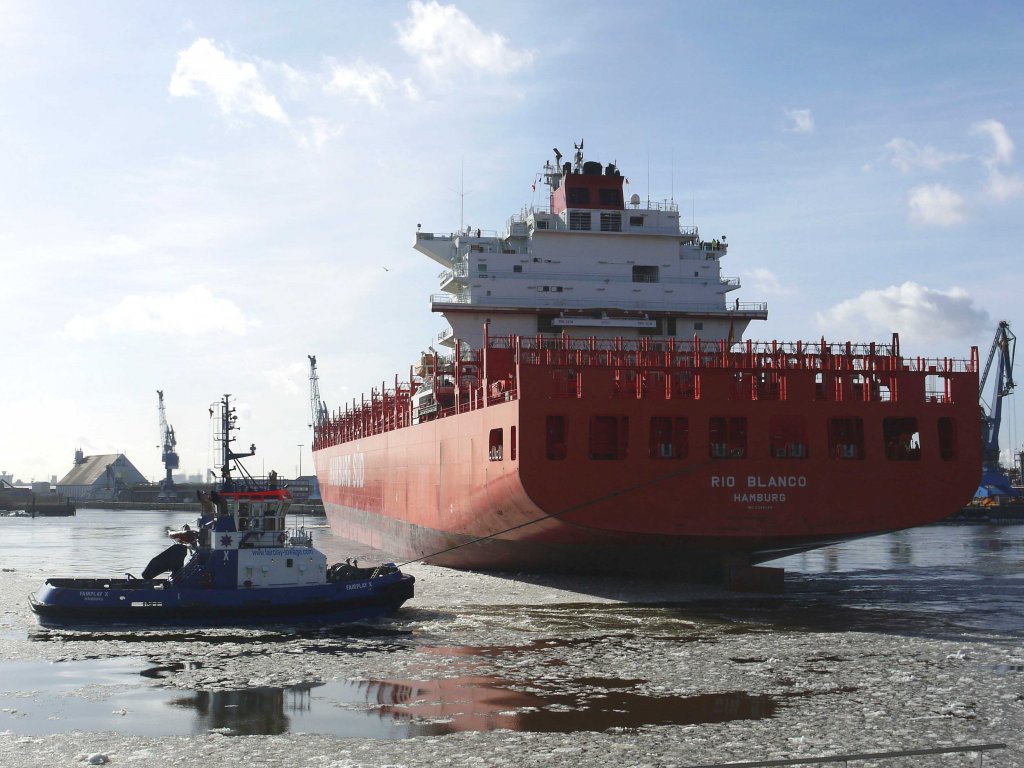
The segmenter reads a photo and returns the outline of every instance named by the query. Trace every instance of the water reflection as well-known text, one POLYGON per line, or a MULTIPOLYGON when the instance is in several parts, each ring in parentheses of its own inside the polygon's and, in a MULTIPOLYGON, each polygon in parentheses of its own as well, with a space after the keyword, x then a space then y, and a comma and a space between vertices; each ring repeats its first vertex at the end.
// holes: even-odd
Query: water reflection
POLYGON ((289 732, 293 717, 309 713, 312 709, 312 689, 322 684, 307 683, 281 688, 265 687, 228 691, 198 691, 189 696, 175 699, 170 702, 170 706, 194 710, 193 730, 197 732, 220 730, 236 735, 277 735, 289 732))
POLYGON ((563 733, 628 729, 657 725, 688 725, 773 717, 780 705, 773 697, 734 692, 686 696, 645 694, 634 690, 623 690, 645 681, 592 678, 576 679, 556 690, 485 676, 463 676, 436 680, 407 680, 371 681, 361 684, 367 701, 378 704, 375 711, 409 723, 413 735, 441 735, 464 731, 508 730, 563 733))
POLYGON ((523 684, 491 676, 463 676, 432 680, 397 680, 341 681, 225 691, 200 691, 170 701, 172 707, 193 710, 193 732, 215 730, 236 735, 275 735, 291 731, 328 733, 333 735, 384 738, 432 736, 469 731, 506 730, 561 733, 631 729, 654 725, 687 725, 773 717, 780 706, 774 697, 735 692, 686 696, 644 694, 634 688, 646 681, 596 678, 579 678, 556 689, 523 684))

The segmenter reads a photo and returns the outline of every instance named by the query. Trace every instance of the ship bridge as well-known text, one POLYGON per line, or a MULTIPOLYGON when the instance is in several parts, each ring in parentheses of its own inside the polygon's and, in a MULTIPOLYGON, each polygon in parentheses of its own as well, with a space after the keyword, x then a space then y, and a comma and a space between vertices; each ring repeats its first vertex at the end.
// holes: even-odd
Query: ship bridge
POLYGON ((642 202, 637 194, 625 201, 625 179, 614 165, 583 160, 580 146, 574 163, 545 163, 544 175, 550 190, 548 206, 532 206, 509 218, 502 233, 469 228, 448 235, 417 231, 415 248, 445 268, 437 275, 441 292, 430 297, 431 310, 444 316, 451 326, 438 340, 451 347, 456 339, 478 346, 484 324, 489 324, 491 335, 559 333, 582 337, 607 329, 626 337, 655 337, 740 339, 750 321, 767 319, 767 304, 728 298, 728 294, 741 288, 740 278, 722 275, 721 260, 729 251, 726 236, 704 240, 696 226, 680 226, 678 205, 672 200, 642 202))

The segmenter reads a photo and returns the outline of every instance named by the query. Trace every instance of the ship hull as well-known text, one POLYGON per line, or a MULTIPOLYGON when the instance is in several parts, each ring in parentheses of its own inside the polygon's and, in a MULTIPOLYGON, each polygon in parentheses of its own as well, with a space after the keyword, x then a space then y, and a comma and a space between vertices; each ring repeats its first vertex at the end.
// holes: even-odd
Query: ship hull
MULTIPOLYGON (((317 449, 314 454, 325 509, 333 531, 398 557, 458 568, 511 571, 621 572, 703 577, 720 575, 731 566, 753 564, 842 541, 942 520, 967 501, 976 487, 980 452, 976 376, 962 376, 955 394, 938 403, 912 397, 906 385, 902 401, 858 402, 803 399, 795 378, 787 401, 729 400, 728 371, 720 386, 706 386, 703 398, 684 402, 655 398, 551 397, 551 370, 541 366, 517 370, 519 398, 317 449), (832 452, 828 426, 853 414, 862 421, 863 456, 843 461, 832 452), (913 418, 922 449, 909 461, 885 455, 885 423, 913 418), (686 455, 658 456, 649 431, 656 420, 687 419, 686 455), (781 418, 806 421, 805 454, 799 458, 780 459, 770 443, 781 418), (710 425, 724 416, 744 420, 743 456, 719 455, 710 425), (612 448, 595 444, 595 419, 617 426, 612 448), (553 452, 550 428, 553 414, 565 430, 553 452), (950 423, 956 424, 956 445, 948 445, 950 423)), ((592 372, 587 390, 599 392, 605 372, 592 372)))

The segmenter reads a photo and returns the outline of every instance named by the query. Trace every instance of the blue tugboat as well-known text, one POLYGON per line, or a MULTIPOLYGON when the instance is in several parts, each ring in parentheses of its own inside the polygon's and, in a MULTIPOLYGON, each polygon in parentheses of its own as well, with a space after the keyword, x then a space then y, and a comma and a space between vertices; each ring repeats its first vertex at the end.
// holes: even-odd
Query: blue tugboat
POLYGON ((302 528, 289 529, 285 520, 292 496, 286 487, 278 487, 274 473, 265 483, 252 478, 239 461, 256 453, 254 444, 246 454, 230 450, 236 417, 227 394, 220 402, 221 477, 217 490, 200 496, 202 514, 195 529, 188 527, 168 535, 176 542, 154 558, 139 578, 49 578, 29 601, 41 624, 64 626, 104 623, 214 625, 354 621, 392 613, 413 595, 414 578, 390 563, 368 568, 349 562, 328 566, 325 555, 313 547, 311 534, 302 528))

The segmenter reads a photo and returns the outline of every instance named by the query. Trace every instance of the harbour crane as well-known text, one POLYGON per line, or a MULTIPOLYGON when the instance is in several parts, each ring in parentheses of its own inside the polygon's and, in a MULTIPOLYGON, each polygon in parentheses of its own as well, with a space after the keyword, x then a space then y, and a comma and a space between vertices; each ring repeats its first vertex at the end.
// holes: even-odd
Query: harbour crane
POLYGON ((160 497, 174 497, 174 484, 171 473, 179 467, 179 458, 176 452, 176 440, 174 429, 167 423, 164 401, 164 394, 162 390, 157 390, 159 405, 159 415, 160 437, 162 444, 162 459, 166 472, 166 476, 160 485, 161 489, 160 497))
POLYGON ((989 353, 979 387, 982 410, 982 445, 983 457, 982 478, 978 496, 1005 495, 1016 495, 1004 470, 1000 465, 999 435, 1003 398, 1012 393, 1015 387, 1013 372, 1016 338, 1009 328, 1009 322, 1004 320, 999 322, 989 353), (991 402, 985 403, 985 393, 987 381, 994 359, 996 363, 991 402))
POLYGON ((327 419, 328 413, 327 407, 321 399, 319 388, 319 380, 316 365, 316 357, 313 355, 307 355, 310 363, 310 373, 309 377, 310 385, 311 422, 309 426, 315 429, 319 425, 327 419))

